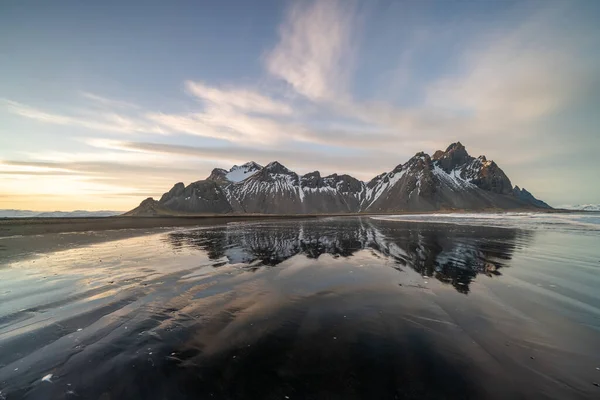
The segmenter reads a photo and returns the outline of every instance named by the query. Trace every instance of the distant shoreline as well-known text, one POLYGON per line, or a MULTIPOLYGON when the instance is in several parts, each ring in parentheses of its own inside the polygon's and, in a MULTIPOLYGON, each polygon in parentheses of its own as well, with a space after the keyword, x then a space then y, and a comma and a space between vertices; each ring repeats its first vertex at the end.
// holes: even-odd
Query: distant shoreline
MULTIPOLYGON (((476 211, 464 210, 437 210, 439 211, 421 212, 367 213, 323 214, 296 214, 284 215, 262 214, 241 214, 235 215, 227 214, 173 216, 156 216, 152 217, 130 216, 96 217, 38 218, 0 218, 0 237, 41 235, 42 234, 75 232, 98 231, 125 229, 138 229, 203 226, 218 225, 230 222, 291 219, 308 219, 328 217, 337 217, 391 215, 406 215, 452 213, 504 213, 508 211, 490 210, 480 210, 476 211)), ((578 213, 582 211, 552 209, 540 211, 524 210, 515 210, 509 212, 565 213, 578 213)))

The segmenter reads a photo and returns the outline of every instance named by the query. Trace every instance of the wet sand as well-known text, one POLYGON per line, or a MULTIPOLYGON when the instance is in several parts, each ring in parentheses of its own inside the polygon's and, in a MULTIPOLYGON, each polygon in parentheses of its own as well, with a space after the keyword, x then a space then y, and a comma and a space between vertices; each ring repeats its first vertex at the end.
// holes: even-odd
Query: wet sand
MULTIPOLYGON (((347 217, 385 215, 385 213, 364 213, 359 215, 355 214, 338 214, 274 215, 262 214, 258 215, 250 214, 213 214, 198 216, 173 216, 149 217, 127 216, 84 218, 0 218, 0 237, 39 235, 51 233, 82 232, 97 232, 107 230, 134 229, 144 229, 173 227, 207 226, 217 224, 225 224, 231 222, 250 221, 297 220, 332 217, 347 217)), ((540 214, 570 213, 573 211, 561 210, 544 210, 536 212, 540 214)), ((422 213, 408 212, 387 214, 390 215, 436 214, 444 211, 422 213)), ((457 214, 469 212, 468 211, 451 211, 457 214)))
POLYGON ((300 219, 315 218, 315 216, 308 215, 288 216, 242 215, 238 216, 224 215, 212 215, 208 216, 188 217, 126 217, 122 216, 89 218, 6 218, 0 219, 0 237, 39 235, 51 233, 80 232, 97 232, 107 230, 136 229, 144 229, 172 227, 207 226, 217 224, 225 224, 229 222, 244 221, 282 219, 300 219))
POLYGON ((591 399, 600 396, 600 331, 600 237, 596 231, 536 230, 393 221, 354 217, 240 222, 207 226, 198 229, 109 231, 103 233, 50 234, 69 238, 60 249, 43 247, 50 240, 30 241, 29 253, 4 257, 0 251, 0 398, 34 398, 147 399, 180 398, 255 399, 455 398, 494 399, 520 398, 591 399))

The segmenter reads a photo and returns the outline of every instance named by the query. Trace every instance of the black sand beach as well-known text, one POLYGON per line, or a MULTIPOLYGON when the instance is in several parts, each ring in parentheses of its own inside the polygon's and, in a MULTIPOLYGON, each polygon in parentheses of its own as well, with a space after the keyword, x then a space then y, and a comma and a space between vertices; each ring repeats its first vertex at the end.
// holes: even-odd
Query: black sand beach
POLYGON ((138 229, 77 233, 56 233, 0 239, 0 339, 0 399, 27 398, 153 399, 174 398, 260 399, 455 398, 492 399, 520 398, 591 399, 600 396, 600 232, 587 222, 570 222, 540 229, 526 225, 498 227, 467 224, 410 222, 364 217, 308 218, 304 219, 230 222, 222 219, 195 229, 146 227, 138 229), (20 239, 23 252, 11 250, 20 239))

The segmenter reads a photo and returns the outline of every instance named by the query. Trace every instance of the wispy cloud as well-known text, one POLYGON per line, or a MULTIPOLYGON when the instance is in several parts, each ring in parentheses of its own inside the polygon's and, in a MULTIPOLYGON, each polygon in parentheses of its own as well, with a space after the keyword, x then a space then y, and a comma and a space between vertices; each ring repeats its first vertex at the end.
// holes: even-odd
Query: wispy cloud
POLYGON ((295 2, 289 10, 286 18, 280 27, 280 42, 266 55, 266 67, 271 74, 287 82, 300 94, 312 100, 322 100, 345 96, 347 80, 351 72, 351 59, 353 55, 353 32, 357 28, 354 2, 337 0, 319 1, 295 2))
POLYGON ((141 107, 133 103, 121 100, 112 99, 98 95, 93 93, 83 91, 79 93, 81 96, 98 104, 104 106, 112 108, 138 109, 141 107))
POLYGON ((209 106, 230 110, 232 109, 243 112, 277 115, 290 115, 293 111, 292 107, 282 101, 277 101, 256 91, 239 88, 231 88, 225 89, 212 87, 201 82, 187 81, 186 86, 189 93, 205 102, 209 106))
POLYGON ((124 116, 115 112, 89 112, 91 115, 68 115, 46 111, 17 102, 9 100, 0 100, 0 102, 8 112, 26 118, 49 124, 79 127, 89 129, 107 132, 126 133, 130 134, 137 133, 164 134, 164 130, 155 124, 135 118, 124 116))
POLYGON ((202 137, 220 139, 235 143, 239 141, 250 143, 272 146, 283 140, 295 137, 298 129, 288 122, 283 122, 279 120, 263 116, 258 116, 228 108, 209 108, 202 111, 184 114, 162 113, 148 113, 145 117, 168 130, 202 137))
POLYGON ((467 112, 477 117, 485 118, 487 122, 493 122, 523 123, 539 120, 572 100, 573 96, 588 82, 594 73, 588 66, 579 62, 578 57, 583 49, 580 45, 573 45, 581 41, 570 31, 560 32, 555 28, 558 10, 550 9, 554 12, 541 11, 512 32, 501 37, 486 37, 484 41, 475 39, 463 56, 462 74, 441 79, 427 88, 427 105, 460 112, 467 112))
MULTIPOLYGON (((395 72, 381 75, 366 96, 356 89, 356 82, 366 77, 357 73, 357 60, 364 45, 361 10, 355 1, 331 0, 292 1, 279 28, 277 42, 260 58, 266 74, 254 83, 215 85, 208 81, 182 80, 187 96, 179 107, 148 109, 123 100, 83 91, 79 94, 88 100, 66 112, 0 99, 0 107, 13 114, 45 124, 89 129, 104 137, 84 140, 89 149, 77 152, 51 151, 26 153, 26 165, 4 164, 4 179, 0 168, 0 183, 23 181, 30 175, 63 174, 67 180, 79 179, 90 185, 97 182, 101 193, 142 193, 163 192, 175 181, 190 181, 205 178, 214 166, 225 167, 250 160, 265 163, 276 159, 301 173, 314 168, 326 173, 349 172, 365 180, 404 161, 418 151, 433 151, 461 139, 471 153, 494 157, 515 182, 537 192, 543 186, 544 158, 576 154, 578 142, 565 140, 566 134, 548 123, 549 119, 581 100, 584 92, 600 88, 600 60, 592 53, 599 43, 599 35, 576 29, 562 19, 564 4, 549 2, 543 7, 513 10, 521 19, 511 20, 512 26, 486 24, 485 29, 462 26, 460 18, 439 28, 433 27, 424 34, 409 35, 399 46, 386 42, 380 59, 363 60, 372 75, 382 69, 395 72), (452 68, 436 65, 426 56, 435 53, 457 36, 450 58, 434 61, 452 63, 452 68), (138 134, 125 140, 115 140, 114 134, 138 134), (394 96, 390 91, 410 89, 409 95, 394 96), (211 147, 202 146, 205 138, 216 139, 211 147), (170 135, 156 141, 151 135, 170 135)), ((397 35, 396 27, 386 27, 397 35)))
POLYGON ((138 142, 111 140, 110 141, 91 139, 87 143, 110 150, 114 150, 147 153, 149 157, 163 156, 163 160, 178 160, 181 164, 202 161, 203 165, 196 165, 195 169, 199 174, 202 170, 207 177, 213 167, 229 168, 232 164, 238 164, 250 161, 254 161, 264 164, 276 160, 283 161, 289 167, 294 169, 300 173, 313 171, 317 166, 324 173, 352 173, 358 178, 367 180, 380 173, 382 168, 391 169, 397 165, 398 152, 391 152, 336 154, 318 149, 299 149, 257 148, 241 145, 233 146, 207 147, 146 142, 138 142))

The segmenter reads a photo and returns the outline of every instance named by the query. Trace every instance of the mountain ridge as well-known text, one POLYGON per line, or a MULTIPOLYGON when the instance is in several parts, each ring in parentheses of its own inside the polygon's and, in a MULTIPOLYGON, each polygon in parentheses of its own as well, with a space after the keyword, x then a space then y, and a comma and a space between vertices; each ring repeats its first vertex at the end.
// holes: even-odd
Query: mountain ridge
POLYGON ((101 210, 97 211, 78 210, 70 211, 37 211, 13 209, 0 209, 0 218, 84 218, 105 217, 121 215, 124 212, 120 211, 101 210))
POLYGON ((423 152, 417 153, 406 162, 365 182, 346 174, 331 174, 323 177, 318 170, 300 175, 286 167, 278 161, 273 161, 263 167, 252 161, 229 169, 215 168, 206 179, 194 182, 187 186, 180 182, 162 196, 160 200, 145 199, 145 207, 132 210, 125 215, 149 215, 145 212, 151 208, 153 215, 159 215, 161 209, 184 213, 296 214, 362 213, 451 210, 475 210, 550 209, 549 204, 537 199, 524 188, 514 187, 508 177, 496 163, 482 155, 476 158, 469 155, 466 149, 459 141, 447 147, 445 151, 437 150, 432 157, 423 152))
POLYGON ((556 208, 574 211, 583 211, 596 212, 600 212, 600 204, 577 204, 573 205, 561 205, 556 208))

